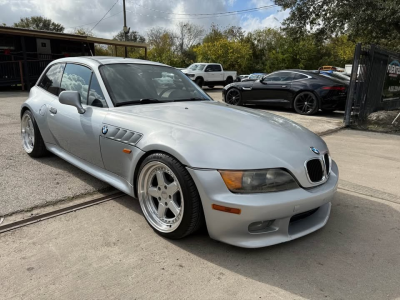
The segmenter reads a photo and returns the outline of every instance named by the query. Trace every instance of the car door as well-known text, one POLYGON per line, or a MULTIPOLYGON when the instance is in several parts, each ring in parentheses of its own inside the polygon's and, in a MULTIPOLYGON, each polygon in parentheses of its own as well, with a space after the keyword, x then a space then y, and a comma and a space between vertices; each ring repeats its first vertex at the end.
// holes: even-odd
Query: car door
POLYGON ((102 123, 108 110, 106 102, 102 91, 98 83, 98 79, 91 69, 86 66, 78 64, 68 63, 65 67, 61 82, 61 91, 76 91, 80 94, 82 106, 86 110, 84 114, 79 114, 76 107, 62 104, 56 99, 51 104, 51 113, 49 119, 49 127, 57 145, 66 151, 82 159, 98 166, 103 167, 103 163, 99 143, 99 136, 101 132, 102 123))
POLYGON ((294 73, 285 71, 278 72, 272 73, 264 77, 264 79, 255 81, 252 87, 251 91, 251 95, 247 96, 249 97, 248 102, 251 103, 258 103, 260 104, 265 103, 265 104, 274 102, 275 103, 286 103, 291 101, 291 82, 294 76, 294 73))
POLYGON ((214 75, 214 79, 212 80, 216 82, 220 82, 224 81, 222 69, 221 65, 220 65, 214 64, 216 65, 212 65, 212 72, 214 75))

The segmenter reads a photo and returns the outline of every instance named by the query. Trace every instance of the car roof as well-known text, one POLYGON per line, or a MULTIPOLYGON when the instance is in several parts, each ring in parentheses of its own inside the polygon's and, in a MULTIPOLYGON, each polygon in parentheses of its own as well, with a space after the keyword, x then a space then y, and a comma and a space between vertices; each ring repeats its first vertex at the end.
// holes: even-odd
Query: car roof
POLYGON ((81 63, 91 65, 98 65, 117 64, 122 63, 145 64, 163 66, 170 67, 170 66, 156 62, 146 60, 127 58, 120 57, 102 56, 82 56, 80 57, 70 57, 58 59, 52 62, 52 63, 63 62, 70 62, 81 63))

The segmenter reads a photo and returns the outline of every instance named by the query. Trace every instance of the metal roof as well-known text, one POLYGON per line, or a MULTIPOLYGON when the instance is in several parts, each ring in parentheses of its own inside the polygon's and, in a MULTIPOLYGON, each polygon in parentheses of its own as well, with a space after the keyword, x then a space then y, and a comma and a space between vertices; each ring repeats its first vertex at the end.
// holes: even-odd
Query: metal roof
POLYGON ((106 39, 95 37, 85 36, 68 33, 61 33, 49 31, 28 29, 24 28, 12 27, 4 26, 0 26, 0 34, 7 34, 25 36, 29 36, 43 38, 58 39, 74 41, 86 42, 91 43, 112 45, 121 46, 140 48, 148 48, 148 45, 144 43, 139 43, 128 41, 122 41, 106 39))

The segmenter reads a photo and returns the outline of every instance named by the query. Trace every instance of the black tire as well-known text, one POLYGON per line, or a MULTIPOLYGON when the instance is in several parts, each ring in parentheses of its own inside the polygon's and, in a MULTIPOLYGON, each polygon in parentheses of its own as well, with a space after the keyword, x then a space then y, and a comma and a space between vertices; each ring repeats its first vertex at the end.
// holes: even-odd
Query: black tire
POLYGON ((302 92, 298 94, 295 98, 293 103, 293 107, 296 112, 297 113, 303 115, 312 115, 317 113, 319 109, 319 105, 317 97, 311 92, 302 92))
POLYGON ((140 191, 140 175, 144 167, 150 163, 155 162, 160 162, 170 168, 178 180, 180 185, 183 196, 184 208, 181 222, 177 228, 173 232, 165 233, 160 231, 149 222, 143 209, 143 207, 141 207, 146 220, 156 233, 164 237, 171 239, 180 239, 193 233, 203 226, 205 220, 200 197, 194 181, 184 166, 176 159, 164 153, 154 153, 145 158, 140 167, 137 185, 138 191, 140 191))
POLYGON ((33 147, 32 151, 28 152, 24 147, 25 152, 30 156, 36 158, 47 156, 49 153, 46 147, 35 119, 33 115, 30 110, 26 110, 23 114, 21 118, 21 125, 24 118, 25 116, 29 116, 29 117, 32 122, 34 130, 34 140, 33 147))
POLYGON ((202 88, 204 81, 202 78, 197 78, 196 77, 195 82, 200 88, 202 88))
POLYGON ((225 82, 225 86, 230 84, 233 83, 233 78, 232 77, 228 77, 225 82))
POLYGON ((213 89, 214 87, 214 85, 210 85, 212 86, 208 86, 208 88, 213 89))
POLYGON ((243 104, 241 92, 236 88, 232 88, 228 90, 225 95, 225 102, 228 104, 233 105, 240 106, 243 104))

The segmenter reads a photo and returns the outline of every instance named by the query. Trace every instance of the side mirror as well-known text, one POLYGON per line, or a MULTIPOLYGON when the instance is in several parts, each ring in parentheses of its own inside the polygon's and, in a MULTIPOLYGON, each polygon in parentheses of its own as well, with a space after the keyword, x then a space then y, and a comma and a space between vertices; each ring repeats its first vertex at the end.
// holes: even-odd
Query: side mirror
POLYGON ((81 98, 79 92, 75 91, 64 91, 60 93, 59 98, 59 102, 62 104, 73 106, 77 108, 79 114, 83 114, 85 113, 85 109, 82 107, 81 102, 81 98))

